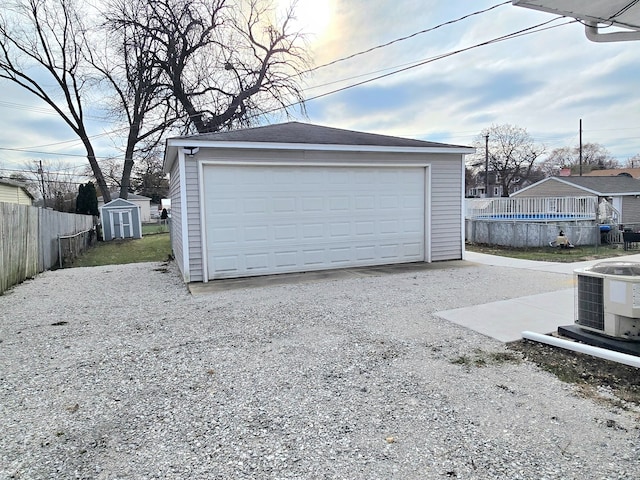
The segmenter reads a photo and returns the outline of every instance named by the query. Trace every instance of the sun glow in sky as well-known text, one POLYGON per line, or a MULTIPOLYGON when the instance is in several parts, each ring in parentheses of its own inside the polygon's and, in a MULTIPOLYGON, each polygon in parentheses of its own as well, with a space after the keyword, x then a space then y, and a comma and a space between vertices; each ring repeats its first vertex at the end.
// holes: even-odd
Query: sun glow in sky
POLYGON ((331 21, 333 9, 333 0, 299 0, 292 2, 289 0, 282 0, 285 8, 293 4, 294 10, 294 15, 296 22, 295 27, 300 30, 315 37, 322 36, 329 28, 331 21))

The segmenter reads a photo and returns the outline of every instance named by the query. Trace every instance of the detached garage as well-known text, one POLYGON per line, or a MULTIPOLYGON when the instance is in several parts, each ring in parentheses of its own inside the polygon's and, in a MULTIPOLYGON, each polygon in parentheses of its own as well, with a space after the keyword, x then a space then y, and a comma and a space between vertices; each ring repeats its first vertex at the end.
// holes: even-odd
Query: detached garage
POLYGON ((177 263, 186 282, 205 282, 216 279, 386 264, 461 259, 464 247, 463 221, 464 155, 474 152, 472 148, 343 130, 293 122, 243 130, 168 139, 163 169, 170 174, 170 193, 172 209, 172 245, 177 263))

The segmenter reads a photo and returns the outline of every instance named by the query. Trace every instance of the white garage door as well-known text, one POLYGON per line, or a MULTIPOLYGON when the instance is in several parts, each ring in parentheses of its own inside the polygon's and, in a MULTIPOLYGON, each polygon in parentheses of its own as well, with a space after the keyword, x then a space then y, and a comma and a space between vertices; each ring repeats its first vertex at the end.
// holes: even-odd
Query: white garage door
POLYGON ((204 166, 205 230, 206 234, 208 279, 224 278, 419 261, 424 260, 425 210, 425 168, 246 166, 218 166, 204 166))

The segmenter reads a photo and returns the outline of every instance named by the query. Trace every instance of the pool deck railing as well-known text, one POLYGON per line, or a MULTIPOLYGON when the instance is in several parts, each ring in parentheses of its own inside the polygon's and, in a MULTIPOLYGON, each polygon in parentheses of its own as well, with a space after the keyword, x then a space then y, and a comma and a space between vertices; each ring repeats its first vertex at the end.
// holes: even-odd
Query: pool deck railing
POLYGON ((585 196, 581 197, 530 197, 467 199, 465 217, 472 220, 523 221, 543 222, 596 220, 597 216, 598 200, 596 196, 585 196))

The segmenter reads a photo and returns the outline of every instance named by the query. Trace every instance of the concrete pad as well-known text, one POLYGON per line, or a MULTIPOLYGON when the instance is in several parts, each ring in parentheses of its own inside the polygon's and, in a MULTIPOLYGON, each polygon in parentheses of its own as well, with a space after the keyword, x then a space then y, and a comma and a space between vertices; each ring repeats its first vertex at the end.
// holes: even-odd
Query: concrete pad
POLYGON ((503 342, 509 342, 522 339, 521 332, 526 330, 544 334, 555 332, 559 326, 574 322, 574 288, 540 294, 445 311, 437 312, 437 316, 503 342))

